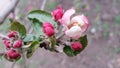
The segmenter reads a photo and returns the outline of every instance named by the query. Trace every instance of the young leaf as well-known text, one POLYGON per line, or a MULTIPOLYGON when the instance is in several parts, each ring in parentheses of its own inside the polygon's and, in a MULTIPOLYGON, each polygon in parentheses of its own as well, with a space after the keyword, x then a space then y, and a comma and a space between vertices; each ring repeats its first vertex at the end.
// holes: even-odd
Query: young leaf
POLYGON ((79 51, 74 51, 75 56, 76 55, 80 53, 84 50, 87 45, 88 41, 87 40, 87 35, 84 36, 79 38, 78 40, 82 45, 82 49, 78 50, 79 51))
POLYGON ((39 35, 27 34, 23 40, 25 42, 39 41, 40 40, 40 36, 39 35))
POLYGON ((39 46, 36 45, 40 43, 37 41, 33 41, 30 46, 28 50, 27 49, 26 57, 29 58, 32 56, 35 51, 39 46))
POLYGON ((41 10, 33 10, 35 11, 31 11, 28 15, 28 18, 33 21, 33 20, 37 19, 35 20, 39 20, 38 21, 43 23, 44 22, 50 22, 51 23, 56 27, 57 24, 56 23, 52 18, 52 15, 49 13, 45 11, 41 10))
POLYGON ((51 46, 51 50, 54 50, 55 44, 56 46, 56 41, 54 37, 52 37, 54 36, 50 37, 51 46))
POLYGON ((33 28, 35 32, 39 35, 44 35, 42 28, 42 23, 37 20, 33 20, 33 28))
POLYGON ((65 46, 63 50, 65 54, 71 57, 75 56, 74 53, 74 52, 71 48, 70 46, 65 46))
POLYGON ((10 29, 10 30, 19 32, 21 38, 25 37, 26 33, 26 29, 25 26, 20 23, 16 21, 12 23, 11 22, 10 29))
POLYGON ((27 50, 26 57, 29 58, 32 56, 35 51, 35 49, 33 48, 31 48, 27 50))

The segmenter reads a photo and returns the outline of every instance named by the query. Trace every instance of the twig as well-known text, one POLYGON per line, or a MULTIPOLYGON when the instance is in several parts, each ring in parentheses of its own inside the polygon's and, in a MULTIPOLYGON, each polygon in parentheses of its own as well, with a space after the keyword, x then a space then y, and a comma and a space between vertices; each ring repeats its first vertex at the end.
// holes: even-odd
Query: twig
POLYGON ((14 61, 11 67, 12 68, 14 68, 16 61, 14 61))
POLYGON ((6 53, 0 53, 0 56, 2 56, 6 53))
POLYGON ((64 36, 65 34, 66 33, 62 33, 56 37, 57 40, 64 36))
POLYGON ((23 61, 23 68, 27 68, 26 63, 26 58, 24 52, 22 52, 21 57, 23 61))
POLYGON ((44 10, 46 2, 47 2, 47 0, 43 0, 41 7, 41 10, 44 10))
POLYGON ((10 38, 0 33, 0 38, 4 39, 8 39, 10 38))
POLYGON ((2 11, 0 14, 0 24, 2 24, 6 18, 12 11, 13 9, 14 11, 14 9, 17 5, 20 0, 11 0, 11 2, 8 6, 7 4, 7 7, 3 10, 2 11))

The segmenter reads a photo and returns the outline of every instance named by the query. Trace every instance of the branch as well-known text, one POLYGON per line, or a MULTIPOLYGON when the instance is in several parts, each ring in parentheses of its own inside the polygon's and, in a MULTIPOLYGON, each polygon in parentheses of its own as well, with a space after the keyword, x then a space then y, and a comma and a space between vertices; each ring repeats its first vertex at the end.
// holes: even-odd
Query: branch
POLYGON ((0 33, 0 38, 5 39, 9 39, 9 37, 7 37, 7 36, 0 33))
MULTIPOLYGON (((0 24, 2 24, 6 18, 14 9, 17 5, 20 0, 11 0, 11 3, 6 6, 0 13, 0 24)), ((4 6, 3 5, 3 7, 4 7, 4 6)))
POLYGON ((64 36, 65 34, 66 33, 62 33, 55 38, 58 40, 64 36))
POLYGON ((4 55, 6 53, 2 52, 4 53, 0 53, 0 57, 4 55))
POLYGON ((47 2, 47 0, 43 0, 41 7, 41 10, 44 10, 46 2, 47 2))
POLYGON ((12 68, 14 68, 16 61, 14 61, 11 67, 12 68))

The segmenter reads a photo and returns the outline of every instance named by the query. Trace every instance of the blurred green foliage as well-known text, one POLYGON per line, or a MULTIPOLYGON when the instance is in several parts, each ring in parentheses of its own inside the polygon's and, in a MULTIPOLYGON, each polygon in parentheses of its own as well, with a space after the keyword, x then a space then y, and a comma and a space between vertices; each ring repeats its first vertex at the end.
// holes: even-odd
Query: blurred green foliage
POLYGON ((56 7, 58 4, 56 0, 48 0, 46 4, 46 5, 45 9, 49 11, 51 11, 56 8, 56 7))
POLYGON ((114 21, 116 24, 120 24, 120 15, 118 15, 114 17, 114 21))

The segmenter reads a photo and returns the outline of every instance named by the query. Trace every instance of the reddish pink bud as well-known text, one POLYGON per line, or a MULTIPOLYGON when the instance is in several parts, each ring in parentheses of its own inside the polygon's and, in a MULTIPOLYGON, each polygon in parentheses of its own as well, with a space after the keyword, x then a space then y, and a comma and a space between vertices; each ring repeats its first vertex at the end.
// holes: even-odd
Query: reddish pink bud
POLYGON ((10 38, 13 37, 18 36, 18 33, 15 31, 10 31, 10 33, 8 33, 8 37, 10 38))
POLYGON ((8 50, 7 55, 10 59, 18 59, 16 58, 20 57, 19 51, 18 53, 16 50, 8 50))
POLYGON ((50 27, 53 29, 55 28, 48 22, 46 22, 43 24, 43 28, 50 27))
POLYGON ((64 13, 64 11, 60 5, 59 5, 56 10, 55 9, 52 13, 53 17, 55 20, 56 21, 57 21, 62 18, 62 17, 64 13))
POLYGON ((55 31, 54 33, 54 29, 53 25, 47 22, 46 22, 44 23, 43 24, 43 30, 45 34, 49 37, 52 37, 50 36, 54 35, 55 31))
POLYGON ((4 45, 5 43, 6 48, 10 48, 11 47, 10 42, 11 41, 4 39, 6 40, 3 40, 4 45))
POLYGON ((72 42, 72 49, 76 51, 81 49, 82 48, 82 44, 79 42, 72 42))
POLYGON ((14 48, 20 48, 22 45, 22 40, 18 40, 14 42, 13 47, 14 48))

